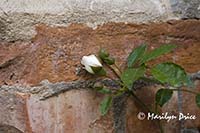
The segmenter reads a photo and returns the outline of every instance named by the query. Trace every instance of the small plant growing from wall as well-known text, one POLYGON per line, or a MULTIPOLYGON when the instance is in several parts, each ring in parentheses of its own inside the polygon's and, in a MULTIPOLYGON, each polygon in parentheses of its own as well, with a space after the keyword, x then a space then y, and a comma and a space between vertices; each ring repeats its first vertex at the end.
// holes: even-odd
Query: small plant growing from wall
MULTIPOLYGON (((91 74, 104 77, 109 78, 119 86, 119 88, 108 88, 100 85, 98 86, 94 86, 93 89, 99 92, 105 94, 105 98, 103 100, 100 105, 100 111, 102 115, 106 114, 111 106, 113 97, 124 94, 128 94, 128 95, 133 97, 142 107, 148 111, 156 114, 160 114, 158 107, 163 107, 170 99, 175 91, 182 91, 190 93, 196 95, 196 103, 199 108, 200 106, 200 94, 194 91, 194 89, 189 89, 194 87, 194 86, 190 78, 182 67, 174 63, 170 62, 165 62, 157 64, 150 66, 148 64, 149 61, 153 60, 162 55, 170 52, 177 47, 176 46, 167 44, 161 46, 151 51, 147 51, 147 45, 143 44, 133 50, 129 55, 127 59, 127 66, 124 70, 120 70, 118 66, 116 65, 115 60, 105 49, 100 49, 98 56, 92 55, 87 56, 83 56, 81 62, 84 66, 85 70, 91 74), (162 87, 156 92, 155 97, 155 109, 150 108, 136 95, 136 91, 133 86, 138 80, 141 80, 152 83, 160 84, 162 87), (117 78, 114 79, 109 76, 105 68, 109 68, 113 71, 117 78), (183 88, 185 85, 188 89, 183 88)), ((161 132, 163 132, 160 122, 158 122, 161 132)))

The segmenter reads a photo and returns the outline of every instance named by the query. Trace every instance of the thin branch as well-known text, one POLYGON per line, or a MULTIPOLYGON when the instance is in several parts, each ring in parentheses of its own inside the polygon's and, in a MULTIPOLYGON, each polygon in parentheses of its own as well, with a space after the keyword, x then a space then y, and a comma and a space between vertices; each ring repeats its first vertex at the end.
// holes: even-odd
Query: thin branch
MULTIPOLYGON (((145 109, 149 112, 151 113, 155 113, 152 111, 151 110, 144 102, 143 104, 143 100, 142 102, 132 91, 129 91, 132 96, 133 96, 134 100, 136 100, 136 102, 137 102, 145 109)), ((159 120, 157 121, 156 121, 159 127, 161 133, 165 132, 163 130, 163 129, 162 125, 160 120, 159 120)))
POLYGON ((143 101, 142 101, 131 91, 128 92, 133 96, 133 97, 136 101, 138 103, 146 110, 147 110, 147 111, 152 113, 154 111, 151 111, 151 110, 148 106, 143 103, 143 101))
POLYGON ((114 65, 120 73, 121 76, 122 72, 119 67, 115 64, 114 65))
POLYGON ((173 91, 182 91, 194 94, 195 94, 195 95, 200 93, 186 89, 170 89, 173 91))
POLYGON ((112 65, 108 65, 109 68, 114 72, 116 76, 120 79, 121 73, 120 69, 116 66, 116 64, 112 65))

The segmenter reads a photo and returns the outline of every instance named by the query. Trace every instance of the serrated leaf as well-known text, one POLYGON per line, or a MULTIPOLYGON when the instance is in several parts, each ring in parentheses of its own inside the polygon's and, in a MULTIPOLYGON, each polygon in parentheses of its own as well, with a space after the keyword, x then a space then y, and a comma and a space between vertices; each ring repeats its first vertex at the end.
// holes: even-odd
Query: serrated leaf
POLYGON ((164 104, 170 100, 173 94, 173 91, 169 89, 161 89, 157 91, 156 96, 156 104, 157 104, 162 107, 164 104))
POLYGON ((112 101, 112 97, 110 96, 107 97, 106 96, 102 102, 101 101, 100 107, 100 111, 102 115, 108 114, 107 113, 111 105, 112 101))
POLYGON ((175 47, 176 49, 176 45, 172 45, 167 44, 160 46, 160 47, 155 49, 152 51, 148 53, 143 54, 145 55, 141 58, 141 64, 145 63, 146 62, 154 59, 158 57, 159 57, 159 56, 172 51, 175 47))
POLYGON ((145 67, 144 66, 140 66, 142 67, 136 69, 132 68, 129 68, 124 71, 121 76, 122 83, 123 82, 126 86, 126 88, 127 86, 130 91, 132 88, 133 82, 134 82, 139 79, 139 78, 144 76, 145 71, 145 67))
POLYGON ((133 66, 140 57, 142 57, 146 50, 146 47, 148 47, 144 44, 141 45, 133 50, 129 55, 128 58, 128 66, 129 68, 133 66))
POLYGON ((200 108, 200 94, 197 94, 196 97, 196 103, 199 108, 200 108))
POLYGON ((170 86, 179 87, 183 85, 186 85, 190 87, 191 83, 191 82, 187 81, 191 79, 188 78, 188 76, 185 71, 182 67, 176 64, 172 63, 162 63, 157 65, 151 69, 151 74, 152 72, 153 77, 162 83, 166 83, 172 85, 170 86))

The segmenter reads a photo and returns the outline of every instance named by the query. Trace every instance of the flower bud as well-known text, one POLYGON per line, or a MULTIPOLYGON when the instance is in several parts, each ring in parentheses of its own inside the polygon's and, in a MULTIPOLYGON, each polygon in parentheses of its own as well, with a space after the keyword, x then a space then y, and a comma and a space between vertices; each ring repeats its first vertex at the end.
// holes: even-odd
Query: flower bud
POLYGON ((98 59, 95 55, 91 55, 87 56, 83 56, 81 62, 81 64, 85 66, 86 71, 87 71, 92 74, 93 74, 97 73, 94 71, 99 70, 101 70, 98 68, 102 68, 102 65, 98 59))
POLYGON ((113 65, 115 63, 115 59, 111 57, 110 56, 110 55, 106 50, 101 48, 99 52, 99 56, 102 60, 102 61, 108 65, 113 65))
POLYGON ((104 49, 101 48, 99 52, 99 57, 103 60, 108 57, 109 57, 109 53, 104 49))
POLYGON ((111 57, 108 57, 103 60, 106 64, 111 65, 113 65, 115 63, 115 59, 111 57))

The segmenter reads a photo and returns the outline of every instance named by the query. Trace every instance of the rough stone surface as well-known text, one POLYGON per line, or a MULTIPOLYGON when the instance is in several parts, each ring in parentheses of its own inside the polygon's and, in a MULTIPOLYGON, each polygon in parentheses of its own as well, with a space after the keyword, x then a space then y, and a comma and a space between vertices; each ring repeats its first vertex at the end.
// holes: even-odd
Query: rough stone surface
MULTIPOLYGON (((3 125, 1 126, 0 127, 0 132, 4 130, 10 126, 11 126, 19 130, 18 132, 20 131, 25 132, 29 132, 31 131, 29 125, 28 111, 26 105, 26 100, 27 96, 26 95, 22 95, 19 93, 14 93, 7 91, 1 91, 0 96, 0 125, 3 125)), ((12 129, 11 130, 12 132, 12 129)))
POLYGON ((200 1, 198 0, 170 0, 173 13, 176 15, 181 17, 182 18, 187 19, 189 18, 200 19, 200 1))
MULTIPOLYGON (((8 86, 2 86, 0 89, 0 108, 0 126, 0 131, 9 129, 2 125, 6 125, 14 127, 23 132, 28 133, 45 133, 70 132, 68 133, 93 132, 105 133, 107 132, 111 133, 113 130, 113 125, 112 112, 108 115, 104 117, 100 116, 99 107, 100 102, 103 98, 102 94, 95 93, 94 91, 86 89, 85 90, 76 88, 76 89, 61 93, 57 96, 44 100, 40 100, 40 93, 43 93, 50 91, 54 88, 55 89, 63 86, 59 84, 53 84, 49 83, 45 85, 34 87, 30 87, 8 86)), ((66 82, 65 86, 67 86, 66 82)))
MULTIPOLYGON (((126 110, 126 132, 129 133, 141 132, 142 133, 159 133, 160 131, 157 124, 152 121, 146 120, 148 119, 140 120, 139 120, 137 115, 141 112, 145 112, 143 113, 147 114, 146 110, 145 110, 136 102, 131 98, 129 98, 127 102, 127 106, 128 108, 126 110)), ((144 96, 139 97, 141 98, 146 102, 148 101, 148 106, 150 102, 149 101, 150 99, 151 101, 153 100, 152 97, 150 98, 149 96, 153 96, 153 94, 149 94, 153 91, 151 90, 147 91, 144 92, 148 92, 142 95, 144 96), (148 95, 146 94, 148 93, 148 95), (145 100, 144 98, 145 96, 145 100)))
MULTIPOLYGON (((0 133, 16 133, 20 132, 31 133, 60 133, 64 132, 75 133, 108 133, 114 132, 121 133, 125 132, 130 133, 140 132, 143 133, 152 133, 159 132, 158 124, 152 121, 144 120, 139 120, 136 115, 140 112, 145 112, 141 106, 130 98, 124 97, 118 97, 114 99, 112 110, 104 117, 100 116, 99 107, 100 102, 104 96, 88 89, 95 82, 91 80, 92 76, 87 74, 81 70, 80 60, 83 55, 97 53, 100 47, 103 47, 116 57, 117 63, 122 69, 126 66, 125 60, 132 49, 145 42, 149 45, 150 51, 163 44, 173 43, 179 46, 173 52, 162 57, 155 61, 150 62, 149 66, 165 61, 172 61, 181 65, 190 73, 195 73, 200 70, 200 20, 200 0, 89 0, 50 0, 46 1, 36 0, 0 0, 0 109, 0 133), (195 19, 193 20, 184 20, 176 21, 170 19, 195 19)), ((194 121, 188 120, 183 123, 188 132, 200 129, 200 124, 199 120, 200 112, 195 103, 195 96, 183 92, 183 109, 185 114, 189 113, 198 116, 194 121)), ((154 106, 155 93, 161 87, 157 85, 150 85, 136 91, 137 95, 150 107, 154 106)), ((177 114, 177 95, 175 92, 173 97, 168 104, 165 105, 161 111, 173 114, 177 114)), ((165 133, 174 133, 179 132, 179 123, 176 119, 168 123, 163 121, 165 133)), ((97 81, 109 86, 117 86, 110 81, 98 79, 97 81)), ((196 91, 200 92, 200 81, 195 79, 196 91)))
POLYGON ((72 133, 77 133, 84 132, 82 133, 92 132, 90 133, 97 132, 102 133, 107 132, 111 133, 113 129, 111 115, 108 115, 108 117, 101 117, 99 110, 99 106, 100 102, 103 99, 102 95, 96 94, 92 91, 84 90, 72 90, 65 93, 61 94, 56 97, 53 97, 49 99, 41 102, 37 96, 32 96, 28 101, 28 107, 30 122, 31 127, 33 132, 38 133, 48 133, 52 132, 57 133, 67 132, 72 133))
POLYGON ((114 129, 115 133, 122 133, 126 131, 126 111, 127 105, 126 107, 127 96, 128 95, 125 94, 121 95, 117 97, 116 96, 113 100, 113 115, 114 125, 114 129))
MULTIPOLYGON (((1 96, 0 100, 4 100, 0 103, 6 105, 1 105, 0 122, 1 125, 6 125, 12 126, 19 129, 24 132, 38 132, 36 133, 45 132, 55 132, 72 132, 76 133, 83 132, 97 132, 102 133, 106 132, 110 133, 114 131, 119 133, 124 132, 132 133, 137 132, 147 133, 146 132, 152 133, 159 132, 158 125, 152 121, 146 120, 139 120, 137 116, 138 112, 143 112, 148 113, 136 102, 134 102, 132 98, 127 99, 126 97, 120 97, 116 98, 113 104, 113 108, 109 115, 102 117, 99 112, 99 106, 101 99, 102 101, 103 96, 91 90, 74 88, 74 90, 69 90, 59 94, 59 95, 43 100, 40 100, 41 93, 52 91, 52 89, 61 88, 64 90, 71 83, 54 84, 45 82, 47 83, 36 87, 3 86, 0 89, 1 96), (15 94, 21 98, 11 96, 15 94), (12 97, 12 101, 10 100, 12 97)), ((189 113, 197 116, 197 120, 188 120, 184 122, 184 127, 190 129, 194 129, 199 127, 199 122, 198 117, 200 113, 199 108, 197 108, 194 102, 194 96, 189 94, 184 93, 184 112, 185 114, 189 113), (193 107, 188 109, 188 106, 193 107)), ((147 86, 137 91, 137 96, 141 98, 149 107, 153 107, 155 93, 160 86, 155 85, 153 86, 147 86)), ((171 114, 177 115, 177 94, 175 93, 169 103, 165 105, 162 111, 171 114)), ((178 132, 178 121, 173 120, 168 123, 164 122, 164 129, 166 133, 174 133, 178 132)), ((197 80, 195 83, 196 87, 196 91, 200 91, 200 82, 197 80)), ((3 131, 7 128, 4 126, 2 129, 3 131)), ((79 84, 78 82, 75 84, 79 84)))
POLYGON ((14 127, 6 125, 0 125, 0 133, 24 133, 14 127))
MULTIPOLYGON (((156 121, 151 121, 147 120, 147 115, 148 112, 141 107, 137 102, 133 102, 133 100, 129 98, 127 105, 127 106, 132 108, 127 108, 127 118, 126 122, 127 126, 127 132, 133 133, 139 131, 143 133, 150 132, 148 133, 160 132, 157 124, 156 121), (145 120, 139 120, 136 115, 140 112, 144 112, 146 116, 145 120)), ((187 115, 188 112, 191 115, 195 115, 197 118, 194 120, 188 120, 184 121, 184 127, 190 129, 199 129, 200 124, 199 121, 200 111, 195 102, 195 95, 190 94, 183 92, 183 114, 187 115)), ((155 94, 157 90, 161 88, 161 86, 156 86, 155 85, 151 86, 145 87, 137 91, 137 96, 142 99, 142 101, 146 103, 148 107, 154 108, 155 102, 155 94)), ((163 112, 165 113, 168 112, 169 115, 173 115, 177 116, 179 115, 177 101, 177 93, 175 92, 169 102, 164 105, 162 109, 159 110, 163 112)), ((176 120, 171 120, 170 122, 162 121, 165 133, 175 133, 180 132, 179 127, 179 122, 176 118, 176 120)), ((195 89, 198 93, 200 90, 200 83, 198 79, 195 83, 196 87, 195 89)))
POLYGON ((173 19, 191 18, 198 19, 200 18, 200 1, 198 0, 138 0, 88 0, 84 1, 80 0, 50 0, 46 1, 34 0, 0 0, 0 40, 15 41, 20 40, 24 40, 28 41, 36 34, 35 27, 36 26, 41 23, 47 24, 53 26, 66 26, 72 23, 83 23, 89 26, 94 28, 105 23, 110 22, 138 23, 156 22, 165 21, 173 19))
MULTIPOLYGON (((126 65, 125 61, 128 54, 134 48, 145 42, 149 45, 150 50, 163 44, 170 43, 176 44, 177 48, 173 52, 162 57, 155 61, 149 63, 149 66, 162 61, 172 61, 182 65, 190 74, 199 71, 200 59, 200 21, 196 20, 186 20, 182 21, 171 21, 159 23, 139 24, 109 23, 98 27, 95 30, 85 25, 77 24, 70 25, 69 27, 51 27, 41 24, 36 27, 37 35, 29 42, 15 41, 17 42, 8 42, 4 41, 0 42, 0 83, 1 87, 0 96, 0 125, 10 125, 22 131, 33 132, 72 132, 98 132, 100 133, 117 131, 121 132, 125 130, 129 133, 136 132, 158 132, 158 125, 148 120, 139 121, 137 117, 138 112, 144 111, 139 105, 130 99, 125 103, 114 104, 112 111, 105 117, 100 117, 99 108, 99 104, 103 96, 85 88, 88 88, 82 84, 82 81, 91 79, 93 77, 81 71, 79 71, 81 67, 80 62, 81 57, 88 54, 97 53, 100 47, 104 47, 107 50, 115 57, 118 65, 123 69, 126 65), (74 87, 74 82, 79 82, 80 87, 74 87), (127 110, 118 110, 117 105, 125 108, 127 110), (125 120, 120 116, 126 116, 125 120), (65 82, 69 83, 67 86, 65 82)), ((153 106, 155 93, 159 86, 150 86, 137 91, 137 95, 150 106, 153 106)), ((194 103, 194 96, 184 93, 184 111, 200 116, 199 110, 194 103)), ((174 94, 173 99, 163 108, 163 112, 177 113, 177 95, 174 94)), ((165 125, 165 130, 169 132, 177 132, 178 121, 173 121, 165 125)), ((192 121, 187 121, 184 123, 186 128, 200 128, 199 119, 192 121)), ((196 91, 200 92, 199 81, 195 81, 196 87, 196 91)))
POLYGON ((51 82, 70 81, 91 77, 84 74, 80 75, 77 75, 78 69, 80 69, 80 60, 83 55, 97 53, 100 47, 107 49, 116 59, 118 65, 122 68, 124 67, 127 56, 131 51, 134 48, 145 42, 151 47, 148 48, 153 49, 161 44, 172 43, 176 44, 178 47, 174 52, 163 57, 149 64, 153 64, 166 60, 175 62, 183 66, 189 73, 193 73, 199 71, 199 66, 200 62, 199 58, 200 50, 199 46, 200 32, 200 21, 194 20, 188 20, 186 21, 172 21, 165 23, 137 25, 136 24, 110 23, 99 27, 95 30, 83 25, 74 24, 69 27, 50 27, 43 25, 38 26, 37 29, 38 34, 32 40, 30 43, 20 42, 11 43, 1 42, 0 53, 0 84, 5 84, 10 85, 17 84, 24 85, 28 84, 34 85, 39 84, 42 80, 47 79, 51 82))
POLYGON ((35 30, 35 26, 39 23, 43 23, 51 25, 67 25, 70 23, 83 23, 88 25, 92 27, 96 27, 97 25, 109 22, 138 22, 142 23, 150 21, 156 21, 165 20, 170 17, 170 13, 168 10, 168 0, 148 0, 150 1, 142 0, 114 0, 116 1, 108 0, 100 0, 102 1, 94 0, 88 0, 84 1, 80 0, 50 0, 46 1, 34 0, 21 0, 17 1, 13 0, 0 0, 0 15, 2 19, 0 22, 0 27, 3 27, 3 29, 0 33, 0 39, 13 41, 18 40, 27 40, 31 38, 36 34, 35 30))

